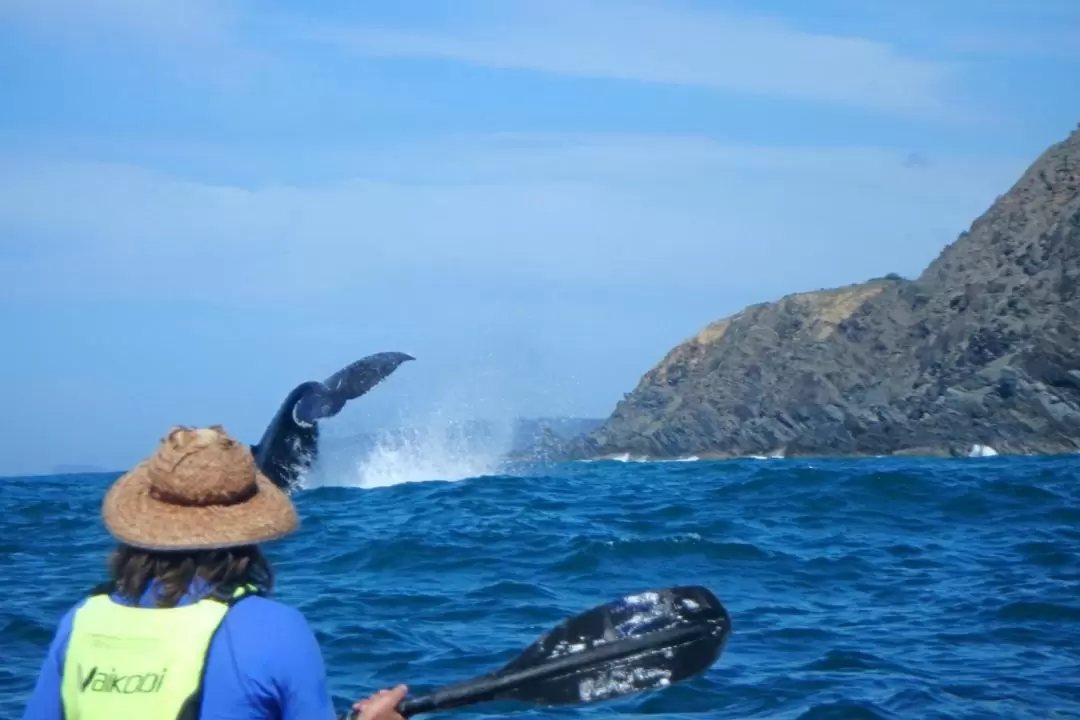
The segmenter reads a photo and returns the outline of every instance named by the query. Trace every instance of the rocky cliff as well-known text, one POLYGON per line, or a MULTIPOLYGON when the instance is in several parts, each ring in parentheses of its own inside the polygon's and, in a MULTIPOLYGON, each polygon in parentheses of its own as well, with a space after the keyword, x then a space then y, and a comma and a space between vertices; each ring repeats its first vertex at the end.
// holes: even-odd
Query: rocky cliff
POLYGON ((790 295, 772 303, 755 305, 712 324, 676 348, 647 373, 600 428, 569 443, 563 450, 573 458, 629 453, 654 457, 697 456, 894 454, 899 453, 966 454, 973 444, 988 445, 1003 453, 1047 453, 1080 451, 1080 126, 1070 137, 1046 150, 1021 178, 913 281, 893 276, 842 288, 790 295))

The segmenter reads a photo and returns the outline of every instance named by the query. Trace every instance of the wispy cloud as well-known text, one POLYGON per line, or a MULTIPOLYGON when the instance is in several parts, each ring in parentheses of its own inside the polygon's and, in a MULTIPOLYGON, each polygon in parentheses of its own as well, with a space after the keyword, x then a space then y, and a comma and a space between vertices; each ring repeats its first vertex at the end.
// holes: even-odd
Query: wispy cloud
POLYGON ((977 54, 981 65, 989 59, 1013 64, 1016 56, 1037 56, 1071 59, 1080 58, 1080 4, 1072 0, 1039 0, 1035 2, 1019 2, 1015 0, 955 0, 951 2, 936 0, 909 0, 892 3, 868 3, 862 0, 819 0, 824 6, 816 4, 813 10, 835 17, 842 17, 872 32, 883 33, 910 45, 934 48, 953 57, 966 58, 977 54))
POLYGON ((913 170, 906 153, 866 148, 735 147, 700 138, 620 136, 510 136, 476 138, 451 144, 356 150, 348 157, 365 175, 326 186, 236 187, 192 181, 134 167, 98 164, 0 162, 0 234, 20 250, 6 256, 0 283, 6 296, 135 297, 143 296, 272 301, 285 287, 293 300, 375 284, 392 275, 404 283, 452 272, 494 279, 527 276, 540 283, 648 282, 653 285, 711 282, 754 293, 857 280, 876 271, 916 272, 1000 192, 1028 159, 976 163, 946 156, 913 170), (834 221, 842 206, 843 227, 834 221))
POLYGON ((1080 20, 1070 25, 1039 29, 1034 31, 1019 33, 986 29, 957 32, 947 35, 942 42, 957 52, 997 56, 1002 55, 1023 55, 1076 60, 1080 60, 1080 20))
POLYGON ((862 38, 806 32, 778 19, 711 10, 692 9, 673 0, 525 0, 504 5, 482 0, 469 2, 470 25, 438 30, 361 26, 344 29, 339 26, 309 29, 309 37, 339 43, 357 53, 373 56, 434 57, 491 67, 524 69, 570 76, 675 84, 828 103, 902 115, 949 117, 960 111, 952 98, 954 68, 943 62, 911 56, 886 43, 862 38))
POLYGON ((247 6, 239 0, 169 0, 153 1, 131 0, 0 0, 0 20, 16 24, 40 37, 57 41, 85 50, 97 59, 118 48, 132 48, 140 51, 140 57, 153 57, 168 63, 174 71, 213 70, 208 76, 218 81, 227 81, 261 61, 252 48, 241 43, 237 37, 237 27, 243 23, 247 6))

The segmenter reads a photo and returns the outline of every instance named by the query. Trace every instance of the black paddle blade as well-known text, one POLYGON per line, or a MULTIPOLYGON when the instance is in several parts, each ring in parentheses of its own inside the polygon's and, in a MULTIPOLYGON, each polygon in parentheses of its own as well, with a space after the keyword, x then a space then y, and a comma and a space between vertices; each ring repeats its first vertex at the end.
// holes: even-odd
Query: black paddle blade
POLYGON ((584 704, 642 691, 666 687, 702 673, 718 660, 731 632, 731 617, 718 599, 707 588, 692 586, 648 591, 630 595, 565 620, 497 672, 467 682, 446 686, 421 696, 405 700, 397 709, 405 717, 432 711, 498 699, 515 699, 542 705, 584 704))
POLYGON ((566 670, 519 684, 501 696, 550 705, 586 703, 668 686, 700 674, 719 659, 731 631, 730 616, 720 601, 707 588, 692 586, 648 591, 627 596, 568 619, 541 638, 495 675, 505 676, 550 663, 566 666, 566 670))

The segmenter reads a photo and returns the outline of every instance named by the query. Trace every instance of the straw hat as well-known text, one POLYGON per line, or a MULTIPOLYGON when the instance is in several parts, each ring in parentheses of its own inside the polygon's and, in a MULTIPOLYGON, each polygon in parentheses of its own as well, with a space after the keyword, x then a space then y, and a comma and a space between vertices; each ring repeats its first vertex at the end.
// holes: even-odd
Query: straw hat
POLYGON ((155 551, 170 551, 215 549, 262 543, 285 536, 299 527, 298 515, 290 499, 258 470, 249 448, 230 437, 220 425, 207 428, 173 427, 153 455, 116 481, 103 499, 102 514, 106 527, 117 540, 135 547, 155 551))

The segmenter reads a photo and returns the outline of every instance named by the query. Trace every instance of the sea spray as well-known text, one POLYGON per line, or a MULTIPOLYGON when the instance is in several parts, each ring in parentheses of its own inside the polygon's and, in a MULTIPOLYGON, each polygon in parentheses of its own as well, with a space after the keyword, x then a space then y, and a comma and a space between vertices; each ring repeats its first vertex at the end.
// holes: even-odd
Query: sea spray
POLYGON ((497 474, 504 471, 504 459, 508 445, 507 434, 498 424, 475 422, 454 422, 435 417, 422 425, 384 430, 368 435, 327 442, 321 449, 319 458, 302 484, 304 488, 339 486, 370 488, 436 480, 449 481, 497 474))

